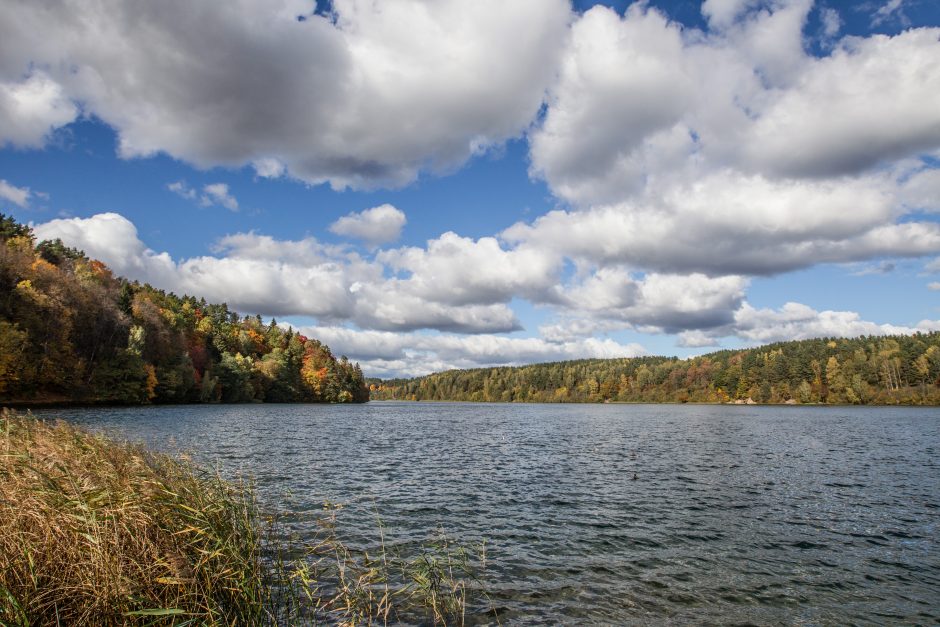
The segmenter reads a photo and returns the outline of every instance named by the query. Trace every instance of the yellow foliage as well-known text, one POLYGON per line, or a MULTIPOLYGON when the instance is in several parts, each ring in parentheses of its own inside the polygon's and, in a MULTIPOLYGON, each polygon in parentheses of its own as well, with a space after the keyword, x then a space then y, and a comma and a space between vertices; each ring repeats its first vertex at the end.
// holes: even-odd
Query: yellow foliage
POLYGON ((57 268, 45 260, 39 257, 37 257, 30 266, 32 270, 37 273, 44 273, 57 272, 57 268))
POLYGON ((33 239, 25 236, 17 236, 8 239, 6 242, 8 248, 19 251, 32 253, 34 245, 33 239))
POLYGON ((150 364, 146 364, 145 369, 147 373, 147 380, 146 387, 148 399, 151 402, 156 396, 156 387, 158 384, 158 379, 154 367, 150 364))

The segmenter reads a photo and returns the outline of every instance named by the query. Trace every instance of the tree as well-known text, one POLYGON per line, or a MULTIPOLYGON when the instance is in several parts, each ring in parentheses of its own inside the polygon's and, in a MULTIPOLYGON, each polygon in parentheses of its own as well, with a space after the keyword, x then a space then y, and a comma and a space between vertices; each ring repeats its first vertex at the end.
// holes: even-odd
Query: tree
POLYGON ((829 391, 828 402, 838 402, 843 400, 846 387, 846 382, 837 358, 832 356, 827 360, 826 367, 826 380, 829 391))
POLYGON ((19 329, 17 325, 4 321, 0 321, 0 395, 16 390, 27 367, 26 356, 29 346, 27 333, 19 329))

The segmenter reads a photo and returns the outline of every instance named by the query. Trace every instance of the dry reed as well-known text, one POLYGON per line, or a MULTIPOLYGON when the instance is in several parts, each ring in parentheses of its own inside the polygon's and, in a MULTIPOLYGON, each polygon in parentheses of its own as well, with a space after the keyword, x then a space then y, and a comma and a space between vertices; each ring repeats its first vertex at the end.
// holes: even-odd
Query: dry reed
POLYGON ((456 544, 441 532, 406 555, 386 549, 384 530, 379 520, 380 549, 377 555, 350 549, 337 534, 337 507, 328 505, 312 538, 290 537, 274 517, 263 523, 249 484, 227 481, 182 459, 148 451, 139 445, 118 442, 59 421, 47 422, 5 410, 0 413, 0 626, 57 625, 239 625, 386 624, 391 623, 464 624, 470 597, 485 597, 478 574, 486 556, 456 544))
POLYGON ((217 624, 256 623, 263 616, 265 600, 254 502, 245 486, 229 483, 182 460, 149 452, 136 445, 118 443, 59 422, 51 423, 5 411, 0 416, 0 623, 15 625, 44 624, 217 624))

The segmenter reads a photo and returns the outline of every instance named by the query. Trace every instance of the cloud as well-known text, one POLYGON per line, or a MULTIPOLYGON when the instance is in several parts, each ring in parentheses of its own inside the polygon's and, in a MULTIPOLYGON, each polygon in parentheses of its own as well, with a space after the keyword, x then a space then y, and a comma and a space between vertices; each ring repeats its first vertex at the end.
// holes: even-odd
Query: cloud
POLYGON ((31 195, 33 195, 29 187, 19 188, 9 183, 5 179, 0 179, 0 197, 22 208, 27 207, 31 195))
POLYGON ((167 189, 185 199, 194 201, 198 198, 198 194, 195 189, 190 188, 185 181, 180 180, 175 182, 170 183, 167 185, 167 189))
POLYGON ((580 205, 617 201, 642 191, 646 181, 658 182, 670 171, 680 171, 685 178, 727 166, 772 177, 820 177, 857 174, 886 161, 917 154, 940 145, 940 113, 931 96, 940 90, 940 73, 935 62, 940 51, 940 28, 913 29, 892 37, 844 38, 829 56, 809 57, 802 48, 802 28, 812 3, 802 0, 777 3, 775 10, 761 10, 724 32, 687 34, 652 8, 634 4, 622 18, 610 9, 595 7, 574 24, 556 84, 552 87, 544 121, 531 136, 533 173, 545 179, 559 196, 580 205))
POLYGON ((278 178, 287 174, 287 166, 282 162, 275 158, 268 158, 255 159, 252 165, 257 175, 263 178, 278 178))
POLYGON ((230 193, 228 185, 224 183, 216 183, 204 185, 201 193, 190 187, 185 181, 181 180, 167 184, 167 189, 185 199, 195 202, 204 207, 221 206, 232 211, 238 211, 239 204, 236 198, 230 193))
POLYGON ((766 308, 758 309, 744 301, 733 314, 733 320, 727 325, 710 329, 684 331, 679 334, 678 341, 679 346, 696 348, 719 346, 722 338, 735 337, 751 345, 826 337, 847 337, 893 335, 908 335, 940 330, 940 320, 923 320, 912 326, 877 323, 864 320, 857 312, 828 310, 818 311, 804 304, 789 301, 778 309, 766 308))
POLYGON ((900 195, 901 201, 910 209, 931 212, 940 212, 940 169, 925 167, 915 170, 902 184, 900 195))
POLYGON ((652 152, 669 152, 676 141, 669 136, 669 130, 691 104, 693 93, 692 78, 686 74, 682 61, 683 48, 679 29, 672 27, 660 13, 634 5, 622 21, 612 9, 596 7, 586 12, 573 27, 570 42, 560 68, 558 81, 552 89, 544 122, 530 137, 533 174, 546 179, 557 194, 571 200, 608 198, 634 186, 642 175, 642 165, 630 157, 638 146, 648 141, 652 152))
POLYGON ((843 22, 837 10, 829 7, 821 7, 819 17, 822 27, 822 34, 825 39, 830 40, 838 34, 842 27, 843 22))
POLYGON ((889 261, 882 261, 880 263, 866 266, 859 270, 852 273, 853 276, 882 275, 894 272, 896 268, 896 263, 889 261))
POLYGON ((518 365, 527 363, 589 358, 619 358, 646 355, 647 351, 639 343, 621 344, 613 340, 591 338, 558 342, 532 337, 526 338, 485 335, 462 336, 447 334, 410 333, 406 334, 372 331, 362 331, 341 327, 301 327, 301 332, 320 339, 327 343, 336 354, 344 354, 361 364, 368 376, 417 376, 450 369, 503 365, 518 365))
POLYGON ((794 85, 771 100, 748 130, 742 156, 764 170, 786 175, 814 177, 856 173, 886 161, 914 155, 940 145, 940 111, 930 103, 930 95, 940 91, 940 74, 936 63, 940 50, 940 28, 908 30, 894 37, 846 38, 829 57, 811 61, 794 85))
POLYGON ((940 273, 940 257, 938 257, 925 264, 924 268, 925 272, 930 273, 940 273))
POLYGON ((880 25, 889 19, 896 15, 903 22, 907 20, 902 10, 904 4, 904 0, 888 0, 872 15, 871 24, 873 28, 880 25))
POLYGON ((719 346, 718 339, 701 330, 690 330, 681 332, 678 336, 677 344, 682 347, 692 348, 715 347, 719 346))
POLYGON ((531 172, 570 205, 502 233, 508 242, 552 250, 599 265, 621 264, 661 273, 724 275, 769 275, 824 263, 868 260, 879 257, 915 257, 940 252, 940 230, 935 222, 908 216, 913 212, 938 211, 938 170, 932 157, 940 146, 940 109, 933 105, 940 90, 940 28, 913 29, 893 36, 844 37, 827 56, 811 57, 803 48, 803 31, 812 3, 806 0, 765 3, 726 0, 705 2, 702 10, 714 28, 706 32, 680 27, 643 2, 632 5, 623 16, 605 7, 594 7, 575 23, 541 122, 530 134, 531 172))
POLYGON ((940 291, 940 282, 932 282, 927 285, 927 286, 929 290, 934 291, 940 291))
POLYGON ((504 248, 496 238, 486 237, 475 240, 448 232, 428 242, 425 248, 409 247, 380 252, 376 258, 395 272, 407 276, 393 280, 396 291, 404 291, 431 301, 458 306, 473 303, 491 303, 507 302, 517 295, 541 302, 557 300, 554 290, 563 260, 551 250, 526 247, 504 248))
POLYGON ((335 188, 404 185, 426 170, 446 171, 524 131, 538 112, 573 14, 565 0, 519 0, 508 4, 497 0, 425 2, 421 0, 334 0, 330 14, 313 14, 310 0, 165 1, 158 5, 145 2, 62 0, 50 3, 19 2, 5 7, 0 35, 0 127, 15 144, 38 146, 49 130, 75 120, 79 101, 85 114, 98 117, 118 131, 120 155, 130 158, 163 152, 201 167, 253 165, 260 176, 289 175, 311 183, 330 182, 335 188), (45 68, 24 83, 20 77, 31 68, 45 68))
MULTIPOLYGON (((167 1, 161 4, 59 0, 51 4, 18 3, 8 8, 0 27, 0 83, 38 96, 22 99, 43 123, 0 125, 23 130, 33 143, 80 113, 97 116, 116 128, 126 158, 164 152, 202 166, 252 166, 261 177, 291 176, 340 188, 406 184, 424 171, 445 172, 506 139, 528 133, 532 176, 546 180, 562 209, 508 230, 494 247, 483 238, 473 244, 476 251, 490 246, 498 258, 530 256, 549 274, 525 288, 494 278, 450 290, 430 285, 432 271, 404 267, 409 294, 443 304, 481 298, 493 305, 512 291, 537 301, 558 301, 552 284, 563 258, 662 274, 729 276, 768 275, 823 263, 859 262, 879 257, 934 255, 940 251, 940 226, 911 214, 937 211, 940 136, 939 28, 910 29, 894 36, 844 37, 823 57, 805 51, 803 30, 814 4, 809 0, 708 0, 701 7, 711 29, 683 28, 646 3, 635 3, 622 15, 599 5, 577 16, 563 0, 497 1, 337 0, 330 15, 311 15, 308 0, 239 0, 235 3, 167 1)), ((393 209, 379 207, 338 219, 333 231, 375 246, 393 241, 399 216, 393 209)), ((195 190, 178 181, 174 190, 192 201, 235 209, 239 201, 219 182, 195 190)), ((836 17, 824 10, 820 16, 832 37, 836 17)))
POLYGON ((940 328, 940 322, 925 320, 912 327, 887 324, 878 324, 862 320, 858 313, 847 311, 817 311, 803 304, 789 302, 779 309, 756 309, 745 303, 736 314, 732 332, 738 337, 754 343, 763 343, 824 337, 852 337, 866 335, 912 334, 918 332, 927 332, 940 328))
MULTIPOLYGON (((0 146, 7 144, 22 148, 38 148, 45 144, 52 131, 75 120, 79 113, 79 109, 70 99, 62 86, 42 71, 34 71, 24 78, 20 78, 20 73, 28 69, 23 66, 18 73, 9 74, 0 71, 0 146)), ((0 51, 4 50, 4 44, 0 42, 0 51)), ((3 25, 0 25, 0 34, 4 31, 3 25)))
POLYGON ((600 265, 622 264, 664 273, 704 273, 710 276, 735 275, 770 275, 823 263, 859 261, 880 257, 914 257, 940 252, 940 226, 934 222, 891 223, 899 213, 892 181, 882 176, 822 180, 782 181, 724 170, 680 186, 650 186, 642 198, 580 210, 554 210, 529 223, 518 223, 501 233, 505 241, 541 250, 547 250, 600 265))
POLYGON ((738 276, 711 278, 701 274, 683 275, 649 274, 637 280, 624 268, 603 267, 577 285, 569 286, 564 290, 566 305, 572 314, 610 321, 620 320, 626 326, 656 333, 672 333, 684 330, 718 327, 729 323, 733 318, 733 313, 743 301, 747 280, 738 276))
POLYGON ((329 226, 329 230, 335 234, 362 240, 372 246, 395 241, 401 236, 401 231, 407 221, 405 213, 389 204, 384 204, 379 206, 356 213, 352 213, 340 218, 329 226))
POLYGON ((721 29, 729 26, 746 11, 760 4, 762 0, 704 0, 701 10, 703 15, 708 19, 709 23, 712 27, 721 29))
POLYGON ((199 202, 204 206, 210 206, 219 205, 231 211, 237 211, 239 206, 236 198, 230 194, 228 185, 224 183, 207 184, 203 188, 203 194, 199 202))

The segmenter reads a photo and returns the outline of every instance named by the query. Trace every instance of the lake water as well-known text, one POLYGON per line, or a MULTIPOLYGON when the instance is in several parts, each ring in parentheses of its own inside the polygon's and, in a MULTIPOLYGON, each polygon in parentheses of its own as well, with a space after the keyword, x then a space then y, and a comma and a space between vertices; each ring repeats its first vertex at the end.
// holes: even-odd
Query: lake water
MULTIPOLYGON (((218 463, 225 474, 252 474, 264 504, 291 509, 298 529, 310 528, 326 500, 346 504, 339 521, 356 543, 375 542, 377 511, 393 541, 422 540, 439 527, 462 542, 487 541, 486 585, 502 624, 666 623, 839 624, 938 624, 940 613, 940 410, 908 408, 451 404, 375 402, 361 406, 271 405, 156 407, 42 411, 167 450, 189 450, 203 463, 218 463)), ((487 623, 492 614, 473 617, 487 623)))

